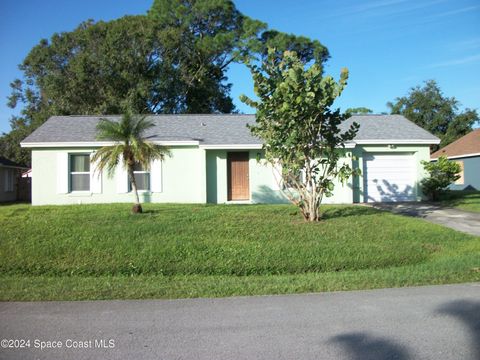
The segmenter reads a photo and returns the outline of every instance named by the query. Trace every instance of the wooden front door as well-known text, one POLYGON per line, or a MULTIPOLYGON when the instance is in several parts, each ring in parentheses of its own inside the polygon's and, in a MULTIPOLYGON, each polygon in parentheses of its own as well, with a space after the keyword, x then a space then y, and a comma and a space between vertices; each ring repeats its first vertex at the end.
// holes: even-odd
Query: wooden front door
POLYGON ((250 196, 249 187, 249 152, 230 152, 227 156, 227 167, 228 189, 228 200, 249 200, 250 196))

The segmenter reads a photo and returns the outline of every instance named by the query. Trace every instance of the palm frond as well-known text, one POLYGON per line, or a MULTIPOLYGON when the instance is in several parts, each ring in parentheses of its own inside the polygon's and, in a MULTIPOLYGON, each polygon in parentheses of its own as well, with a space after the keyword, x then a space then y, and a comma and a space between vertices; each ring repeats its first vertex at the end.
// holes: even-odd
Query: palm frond
POLYGON ((120 165, 120 159, 124 158, 121 165, 128 167, 127 160, 140 163, 145 169, 149 169, 153 160, 161 159, 170 154, 169 150, 162 146, 154 144, 146 140, 145 136, 145 132, 156 124, 145 116, 134 115, 128 110, 119 121, 104 118, 100 120, 97 126, 97 139, 102 140, 109 140, 117 142, 117 144, 100 148, 92 157, 92 161, 97 162, 97 169, 101 171, 106 170, 111 177, 116 167, 120 165))
POLYGON ((101 140, 124 141, 124 133, 119 122, 110 119, 102 118, 97 125, 97 140, 101 140))
POLYGON ((96 167, 97 171, 107 171, 108 175, 112 176, 117 166, 119 165, 121 157, 126 147, 122 144, 117 145, 106 146, 99 149, 93 154, 92 158, 92 162, 96 163, 96 167))

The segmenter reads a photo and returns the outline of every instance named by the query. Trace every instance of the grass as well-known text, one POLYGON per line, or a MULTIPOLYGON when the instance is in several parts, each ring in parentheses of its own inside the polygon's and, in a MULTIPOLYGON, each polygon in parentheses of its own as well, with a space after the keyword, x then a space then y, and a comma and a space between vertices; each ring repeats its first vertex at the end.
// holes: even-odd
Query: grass
POLYGON ((361 206, 325 206, 325 220, 320 223, 304 223, 295 207, 284 205, 223 206, 219 205, 173 205, 145 204, 146 214, 130 215, 128 203, 111 205, 93 205, 34 207, 26 205, 0 206, 0 300, 64 300, 130 298, 165 298, 273 294, 386 287, 480 281, 480 239, 475 237, 417 219, 400 216, 361 206))
POLYGON ((475 212, 480 212, 480 191, 449 191, 442 195, 441 200, 441 204, 444 206, 454 207, 460 209, 475 212))

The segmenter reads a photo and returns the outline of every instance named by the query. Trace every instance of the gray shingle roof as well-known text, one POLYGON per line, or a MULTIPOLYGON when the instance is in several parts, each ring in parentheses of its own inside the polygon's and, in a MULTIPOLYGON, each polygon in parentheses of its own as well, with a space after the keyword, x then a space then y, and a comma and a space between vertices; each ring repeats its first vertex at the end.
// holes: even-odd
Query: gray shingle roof
MULTIPOLYGON (((252 136, 246 125, 255 121, 255 115, 223 114, 213 115, 153 115, 148 117, 157 125, 150 129, 146 135, 153 141, 199 141, 200 145, 245 144, 261 144, 260 140, 252 136)), ((346 129, 354 121, 361 125, 355 141, 378 140, 419 140, 437 142, 437 138, 400 115, 354 115, 342 124, 342 128, 346 129)), ((118 119, 120 116, 53 116, 24 140, 23 143, 74 142, 94 142, 96 138, 96 125, 100 118, 118 119)))
POLYGON ((354 121, 360 124, 360 128, 354 141, 359 140, 420 140, 438 142, 438 138, 409 120, 402 115, 354 115, 345 121, 341 126, 346 130, 354 121))

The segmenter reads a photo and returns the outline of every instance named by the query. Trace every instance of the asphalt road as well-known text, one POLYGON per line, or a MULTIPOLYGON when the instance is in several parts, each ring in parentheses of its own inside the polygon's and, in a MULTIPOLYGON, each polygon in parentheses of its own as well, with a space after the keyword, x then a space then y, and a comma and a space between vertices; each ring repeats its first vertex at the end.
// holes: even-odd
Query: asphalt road
POLYGON ((383 359, 480 359, 480 283, 471 284, 297 295, 174 300, 131 301, 53 302, 22 302, 0 303, 0 339, 30 339, 30 348, 16 349, 0 349, 1 359, 205 359, 383 359), (63 347, 54 349, 35 349, 35 339, 37 346, 48 345, 47 341, 60 341, 63 347), (87 348, 71 348, 75 345, 84 344, 87 348))

